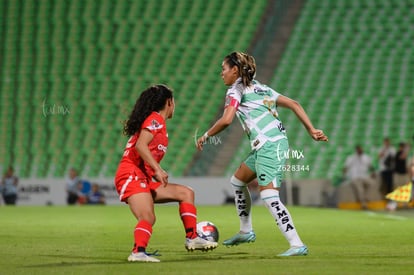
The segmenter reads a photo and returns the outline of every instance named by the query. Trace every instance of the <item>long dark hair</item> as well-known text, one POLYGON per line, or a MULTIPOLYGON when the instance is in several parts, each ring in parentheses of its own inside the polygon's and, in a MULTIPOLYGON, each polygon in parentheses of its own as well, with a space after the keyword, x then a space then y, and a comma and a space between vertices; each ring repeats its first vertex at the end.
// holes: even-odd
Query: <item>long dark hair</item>
POLYGON ((227 55, 224 59, 227 64, 231 67, 237 66, 239 70, 239 75, 242 79, 242 83, 246 86, 252 85, 251 84, 255 77, 256 73, 256 65, 254 57, 245 53, 241 52, 232 52, 231 54, 227 55))
POLYGON ((157 112, 163 109, 168 99, 173 99, 173 92, 170 88, 165 85, 161 84, 156 85, 152 86, 143 91, 137 100, 133 109, 128 119, 124 124, 124 135, 131 136, 140 130, 141 126, 144 121, 151 113, 155 111, 157 112))

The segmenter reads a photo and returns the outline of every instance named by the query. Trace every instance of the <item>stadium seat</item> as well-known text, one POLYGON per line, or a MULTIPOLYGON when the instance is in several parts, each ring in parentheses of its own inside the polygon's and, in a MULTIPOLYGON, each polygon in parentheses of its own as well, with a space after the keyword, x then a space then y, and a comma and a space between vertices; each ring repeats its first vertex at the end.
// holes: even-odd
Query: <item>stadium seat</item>
MULTIPOLYGON (((327 177, 332 179, 341 174, 345 157, 352 152, 355 145, 360 142, 374 159, 384 136, 391 136, 394 144, 402 140, 409 141, 414 129, 408 121, 414 120, 414 113, 409 111, 412 89, 414 81, 405 75, 412 66, 407 66, 407 61, 413 59, 406 49, 411 41, 411 32, 404 31, 412 17, 406 13, 413 8, 409 1, 400 1, 396 4, 385 1, 322 1, 307 1, 293 32, 278 68, 276 69, 272 86, 277 90, 286 91, 287 95, 300 101, 308 112, 317 127, 323 128, 331 140, 326 144, 314 144, 307 135, 297 135, 303 131, 293 113, 283 112, 282 120, 286 122, 291 148, 317 148, 305 153, 310 165, 316 168, 307 173, 293 173, 293 177, 302 178, 314 178, 327 177), (405 115, 401 115, 403 108, 405 115)), ((236 156, 244 155, 250 148, 244 146, 236 156)), ((235 163, 240 161, 239 157, 235 159, 235 163)))
POLYGON ((122 121, 126 119, 140 91, 149 85, 162 82, 174 88, 177 104, 175 118, 169 122, 169 132, 172 144, 165 160, 173 174, 179 176, 187 169, 195 152, 192 135, 195 128, 206 129, 222 106, 224 91, 219 77, 221 58, 232 49, 247 49, 266 5, 266 1, 206 1, 116 1, 58 1, 9 1, 0 3, 2 22, 0 47, 4 54, 1 65, 2 79, 11 79, 1 83, 1 126, 4 133, 15 132, 20 134, 22 129, 31 128, 30 135, 23 135, 14 140, 8 135, 0 140, 11 148, 1 149, 0 165, 15 164, 20 170, 19 177, 63 177, 69 167, 74 166, 90 174, 84 176, 113 176, 126 141, 122 134, 122 121), (46 106, 67 107, 69 112, 65 115, 58 113, 43 114, 46 106), (244 32, 228 32, 228 24, 237 26, 244 32), (27 158, 17 146, 23 146, 31 152, 27 158), (15 117, 19 127, 4 118, 15 117), (15 111, 11 111, 15 105, 20 106, 15 111))

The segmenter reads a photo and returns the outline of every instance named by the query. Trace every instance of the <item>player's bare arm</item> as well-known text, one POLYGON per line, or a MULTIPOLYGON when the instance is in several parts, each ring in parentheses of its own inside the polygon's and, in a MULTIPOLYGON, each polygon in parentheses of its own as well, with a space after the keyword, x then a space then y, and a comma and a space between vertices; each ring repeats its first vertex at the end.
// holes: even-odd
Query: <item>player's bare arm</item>
POLYGON ((300 103, 285 96, 280 95, 277 100, 277 105, 283 107, 291 109, 296 115, 305 127, 312 138, 317 141, 328 141, 328 137, 324 134, 322 130, 316 129, 313 125, 308 116, 303 108, 300 103))
POLYGON ((227 106, 224 110, 222 117, 217 120, 216 122, 202 137, 198 138, 196 146, 197 146, 198 150, 202 150, 203 146, 204 143, 209 136, 213 136, 216 135, 229 126, 232 122, 235 116, 236 112, 236 108, 232 106, 227 106))
POLYGON ((166 185, 168 184, 168 174, 163 170, 159 164, 153 157, 150 151, 148 146, 151 141, 152 141, 153 137, 153 136, 149 130, 143 129, 141 132, 136 144, 136 149, 137 151, 144 161, 148 163, 154 171, 154 177, 163 184, 166 185))

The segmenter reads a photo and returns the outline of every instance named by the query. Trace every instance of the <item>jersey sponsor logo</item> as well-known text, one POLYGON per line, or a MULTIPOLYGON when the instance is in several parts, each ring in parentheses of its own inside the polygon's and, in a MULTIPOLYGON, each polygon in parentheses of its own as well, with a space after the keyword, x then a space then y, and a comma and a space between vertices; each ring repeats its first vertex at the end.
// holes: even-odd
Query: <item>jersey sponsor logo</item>
POLYGON ((267 95, 270 96, 270 91, 268 90, 263 90, 259 88, 255 87, 254 89, 254 93, 258 95, 263 96, 267 95))
POLYGON ((167 146, 165 146, 161 144, 160 144, 157 146, 158 150, 165 152, 167 151, 167 146))

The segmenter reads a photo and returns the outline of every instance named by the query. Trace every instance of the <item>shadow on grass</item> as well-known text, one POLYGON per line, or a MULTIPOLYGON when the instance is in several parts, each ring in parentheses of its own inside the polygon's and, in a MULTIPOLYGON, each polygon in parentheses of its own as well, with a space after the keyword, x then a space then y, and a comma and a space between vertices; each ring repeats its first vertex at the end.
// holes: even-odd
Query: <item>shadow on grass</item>
POLYGON ((93 257, 89 256, 87 257, 71 255, 64 255, 55 254, 51 255, 38 255, 41 257, 58 258, 62 261, 53 263, 36 264, 30 265, 23 265, 22 268, 29 268, 56 267, 79 266, 91 265, 112 264, 124 264, 125 260, 121 259, 117 260, 116 258, 100 257, 93 257))
MULTIPOLYGON (((48 263, 28 265, 22 265, 21 268, 50 268, 74 266, 81 266, 106 265, 116 265, 133 264, 137 264, 136 262, 132 263, 128 262, 125 257, 119 258, 115 257, 111 258, 105 257, 89 257, 77 256, 59 255, 53 254, 55 255, 38 255, 42 257, 58 258, 62 261, 48 263)), ((182 262, 205 261, 219 261, 228 260, 233 261, 239 259, 251 259, 252 255, 246 252, 238 252, 228 253, 220 252, 222 253, 206 252, 196 251, 194 252, 174 253, 180 257, 178 260, 172 253, 173 258, 167 259, 163 259, 162 255, 158 257, 162 263, 175 262, 173 263, 182 262)), ((258 257, 265 259, 271 257, 258 257)))
POLYGON ((21 267, 24 268, 50 268, 74 266, 82 266, 97 265, 101 265, 103 264, 107 265, 124 264, 128 262, 122 261, 97 261, 89 262, 85 261, 79 262, 73 261, 75 262, 66 262, 62 261, 64 262, 54 263, 41 264, 31 265, 25 265, 21 267))

